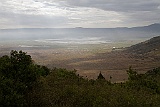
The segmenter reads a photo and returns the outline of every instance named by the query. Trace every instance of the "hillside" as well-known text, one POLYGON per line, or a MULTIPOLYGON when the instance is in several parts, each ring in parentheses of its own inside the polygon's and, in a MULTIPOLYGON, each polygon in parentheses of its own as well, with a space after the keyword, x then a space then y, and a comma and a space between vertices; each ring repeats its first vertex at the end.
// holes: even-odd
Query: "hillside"
POLYGON ((148 54, 154 52, 159 52, 160 50, 160 36, 156 36, 158 37, 154 37, 149 40, 143 42, 132 46, 128 48, 127 49, 128 53, 129 52, 140 54, 148 54))
POLYGON ((6 55, 0 58, 0 103, 1 107, 159 107, 160 103, 160 72, 160 68, 156 68, 151 70, 144 74, 140 74, 136 71, 130 67, 126 72, 128 75, 127 81, 119 83, 111 83, 112 76, 109 81, 106 81, 103 75, 105 73, 99 73, 100 76, 97 75, 97 80, 90 79, 86 79, 81 76, 76 74, 76 70, 71 71, 66 69, 56 68, 51 70, 46 67, 35 64, 32 60, 31 56, 24 52, 20 51, 19 52, 15 51, 11 51, 11 54, 8 56, 6 55))

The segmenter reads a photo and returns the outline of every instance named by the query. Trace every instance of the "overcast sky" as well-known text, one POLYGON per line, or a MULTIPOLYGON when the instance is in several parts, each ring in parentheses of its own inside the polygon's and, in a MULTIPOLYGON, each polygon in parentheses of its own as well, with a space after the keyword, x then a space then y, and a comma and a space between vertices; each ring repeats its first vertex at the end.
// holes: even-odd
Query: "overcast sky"
POLYGON ((100 28, 121 27, 128 27, 148 25, 154 23, 160 23, 160 0, 0 0, 0 29, 13 28, 71 28, 75 27, 94 28, 100 28))

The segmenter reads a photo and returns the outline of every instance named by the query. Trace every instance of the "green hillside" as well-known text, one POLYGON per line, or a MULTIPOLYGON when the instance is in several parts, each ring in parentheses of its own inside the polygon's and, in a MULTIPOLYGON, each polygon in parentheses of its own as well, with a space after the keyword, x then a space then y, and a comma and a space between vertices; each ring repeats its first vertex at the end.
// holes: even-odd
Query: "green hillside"
POLYGON ((64 69, 60 69, 54 68, 56 69, 50 70, 44 66, 36 65, 32 60, 30 56, 23 52, 11 51, 10 56, 4 56, 0 58, 0 105, 3 107, 160 107, 160 68, 156 68, 151 70, 144 74, 139 74, 130 67, 129 70, 126 71, 128 75, 128 80, 124 83, 112 83, 109 81, 107 81, 103 78, 103 74, 100 73, 99 76, 97 74, 97 80, 89 80, 82 77, 76 74, 76 70, 70 71, 64 69))

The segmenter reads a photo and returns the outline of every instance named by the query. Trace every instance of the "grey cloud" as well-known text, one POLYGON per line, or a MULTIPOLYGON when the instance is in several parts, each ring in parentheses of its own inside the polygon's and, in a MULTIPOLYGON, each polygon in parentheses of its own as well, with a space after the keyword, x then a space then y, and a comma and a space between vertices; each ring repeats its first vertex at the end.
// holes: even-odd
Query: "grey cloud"
MULTIPOLYGON (((68 18, 64 17, 54 16, 56 17, 50 17, 39 15, 29 15, 21 14, 9 13, 5 13, 1 12, 0 15, 0 19, 5 19, 9 22, 6 23, 10 23, 3 27, 10 27, 8 28, 12 27, 10 28, 19 27, 44 27, 48 28, 53 27, 64 27, 62 26, 67 24, 67 22, 68 18)), ((1 23, 3 23, 2 21, 1 23)))
POLYGON ((79 26, 86 27, 109 27, 106 25, 115 26, 113 27, 122 26, 134 26, 142 24, 150 24, 160 22, 160 0, 31 0, 27 1, 27 0, 21 6, 21 0, 20 1, 12 0, 1 0, 0 3, 0 29, 2 26, 11 27, 65 27, 75 27, 79 26))
POLYGON ((160 11, 158 12, 159 11, 155 12, 151 12, 147 11, 148 12, 143 12, 129 13, 128 14, 129 18, 125 21, 130 20, 134 23, 139 22, 137 23, 143 22, 158 23, 160 22, 160 11))
POLYGON ((159 23, 160 21, 160 2, 159 0, 69 0, 68 3, 69 4, 73 6, 83 7, 98 8, 107 11, 115 11, 115 12, 123 14, 126 18, 123 21, 122 26, 138 26, 142 24, 142 25, 146 24, 144 25, 155 23, 159 23))
POLYGON ((48 5, 52 5, 53 4, 49 4, 49 3, 53 2, 52 3, 56 2, 61 4, 62 5, 68 7, 66 6, 76 7, 74 8, 79 7, 85 7, 96 8, 105 10, 110 11, 124 12, 141 11, 154 11, 159 9, 160 5, 160 1, 158 0, 38 0, 40 1, 44 1, 49 2, 48 4, 48 5))
POLYGON ((148 11, 157 10, 159 5, 160 5, 160 1, 158 0, 68 0, 68 2, 67 0, 68 4, 75 6, 90 7, 99 8, 104 10, 115 11, 120 11, 124 12, 129 11, 148 11))
POLYGON ((54 27, 62 25, 66 23, 66 19, 63 17, 47 17, 38 15, 38 16, 29 15, 25 16, 27 15, 22 15, 18 17, 16 18, 18 19, 16 19, 19 24, 21 25, 25 25, 39 27, 39 26, 48 27, 54 27))

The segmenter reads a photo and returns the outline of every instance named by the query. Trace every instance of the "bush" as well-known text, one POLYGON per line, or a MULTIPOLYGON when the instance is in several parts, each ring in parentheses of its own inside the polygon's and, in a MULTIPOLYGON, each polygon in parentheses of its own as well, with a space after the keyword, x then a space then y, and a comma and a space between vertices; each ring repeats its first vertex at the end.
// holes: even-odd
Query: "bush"
POLYGON ((33 63, 31 56, 26 54, 25 52, 19 51, 20 52, 15 51, 11 51, 10 56, 2 56, 0 59, 0 97, 0 105, 3 106, 14 106, 18 107, 27 105, 26 97, 28 92, 31 91, 40 76, 44 76, 49 74, 49 69, 43 66, 40 66, 33 63))

